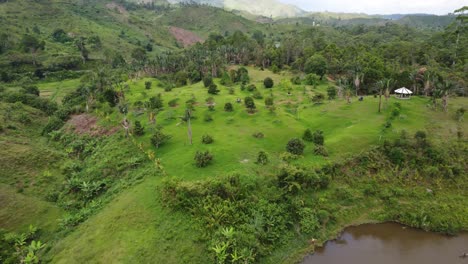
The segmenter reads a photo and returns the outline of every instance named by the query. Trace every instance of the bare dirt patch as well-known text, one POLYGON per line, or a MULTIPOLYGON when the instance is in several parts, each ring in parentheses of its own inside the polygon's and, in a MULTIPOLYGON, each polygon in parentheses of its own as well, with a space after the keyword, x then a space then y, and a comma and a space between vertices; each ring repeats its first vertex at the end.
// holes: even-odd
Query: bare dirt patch
POLYGON ((115 127, 108 129, 98 125, 97 122, 98 119, 96 117, 86 114, 80 114, 78 115, 73 115, 67 123, 68 129, 74 132, 81 135, 86 134, 94 136, 111 135, 115 133, 119 130, 119 127, 115 127))
POLYGON ((203 39, 198 36, 194 33, 190 31, 180 28, 171 26, 169 29, 170 33, 172 34, 179 44, 183 45, 184 47, 188 47, 193 45, 199 42, 203 42, 203 39))

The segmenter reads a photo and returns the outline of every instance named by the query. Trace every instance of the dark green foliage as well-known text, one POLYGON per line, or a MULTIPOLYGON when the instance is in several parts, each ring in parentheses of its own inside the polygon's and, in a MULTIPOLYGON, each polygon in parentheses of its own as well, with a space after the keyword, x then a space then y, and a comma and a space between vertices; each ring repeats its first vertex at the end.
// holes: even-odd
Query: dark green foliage
POLYGON ((264 79, 264 84, 265 88, 272 88, 274 85, 273 79, 269 77, 268 77, 264 79))
POLYGON ((150 90, 152 86, 152 82, 150 81, 146 81, 145 84, 145 89, 149 90, 149 88, 150 90))
POLYGON ((158 129, 152 136, 150 139, 151 143, 154 147, 158 148, 165 144, 168 140, 172 138, 172 136, 168 135, 163 133, 162 130, 158 129))
POLYGON ((135 120, 134 125, 133 131, 136 136, 140 136, 144 135, 145 131, 144 132, 144 127, 142 126, 140 121, 136 121, 135 120))
POLYGON ((260 151, 257 156, 257 160, 256 163, 261 165, 265 165, 268 164, 269 161, 267 153, 263 151, 260 151))
POLYGON ((221 78, 220 83, 222 85, 224 85, 228 86, 232 84, 231 78, 230 77, 228 73, 226 72, 224 72, 221 78))
POLYGON ((258 91, 255 91, 252 96, 254 99, 263 99, 263 95, 258 91))
POLYGON ((323 94, 319 93, 315 94, 312 98, 312 102, 315 104, 322 104, 324 99, 325 99, 325 96, 323 94))
POLYGON ((314 86, 315 88, 318 85, 320 78, 319 76, 313 73, 309 73, 311 74, 307 74, 304 81, 305 83, 305 84, 314 86))
POLYGON ((466 111, 466 109, 462 107, 458 109, 457 108, 455 115, 455 119, 460 122, 463 120, 464 115, 466 111))
POLYGON ((24 35, 21 41, 21 44, 24 52, 29 52, 33 53, 39 50, 43 50, 45 47, 45 43, 44 41, 40 41, 35 37, 31 35, 26 35, 28 34, 24 35))
POLYGON ((199 151, 197 151, 194 158, 196 167, 201 168, 206 167, 211 163, 213 159, 213 155, 208 151, 203 152, 199 151))
POLYGON ((34 95, 39 96, 40 94, 40 92, 37 86, 31 85, 27 85, 29 86, 23 86, 22 89, 23 89, 25 93, 34 95))
POLYGON ((57 42, 63 43, 71 41, 72 39, 68 37, 67 33, 62 29, 55 29, 51 36, 54 41, 57 42))
POLYGON ((302 139, 306 141, 313 142, 314 138, 310 129, 306 129, 304 132, 302 139))
POLYGON ((168 106, 172 107, 176 107, 178 104, 179 98, 174 98, 176 99, 173 99, 168 102, 168 106))
POLYGON ((232 112, 233 111, 233 107, 232 103, 228 102, 229 103, 226 103, 224 107, 224 111, 228 112, 232 112))
POLYGON ((268 108, 268 106, 273 106, 274 104, 274 99, 272 97, 268 97, 266 98, 265 99, 265 104, 268 108))
POLYGON ((220 91, 217 87, 217 85, 213 83, 208 87, 208 93, 210 94, 217 95, 220 91))
POLYGON ((256 108, 254 100, 252 97, 247 97, 244 99, 244 103, 246 107, 247 108, 249 113, 253 113, 254 112, 256 108))
POLYGON ((300 85, 301 83, 302 82, 300 77, 298 76, 293 77, 291 79, 291 83, 296 85, 300 85))
POLYGON ((52 115, 58 108, 57 104, 56 103, 44 98, 39 97, 36 95, 34 95, 22 92, 8 92, 10 93, 6 93, 2 94, 3 99, 2 97, 0 100, 3 100, 7 102, 12 103, 20 102, 43 111, 44 112, 49 115, 52 115))
POLYGON ((304 71, 308 74, 313 73, 319 75, 321 80, 326 73, 328 69, 327 62, 325 58, 321 55, 319 54, 315 54, 307 60, 304 67, 304 71))
POLYGON ((178 71, 175 75, 174 77, 176 86, 180 87, 183 86, 187 85, 188 75, 185 71, 178 71))
POLYGON ((331 100, 335 99, 337 95, 337 89, 333 86, 329 86, 327 89, 327 91, 328 99, 331 100))
POLYGON ((207 88, 212 84, 213 84, 213 80, 211 76, 209 75, 208 75, 204 77, 203 80, 204 87, 207 88))
POLYGON ((202 136, 202 143, 205 144, 212 144, 214 141, 213 137, 207 134, 206 134, 202 136))
POLYGON ((55 116, 51 116, 53 117, 50 117, 47 123, 43 129, 42 131, 42 135, 46 135, 53 131, 60 129, 64 124, 64 121, 61 119, 55 116))
POLYGON ((291 153, 297 155, 302 155, 304 151, 305 145, 301 139, 297 138, 293 138, 288 142, 286 146, 286 150, 291 153))
POLYGON ((118 104, 119 100, 118 95, 116 91, 112 89, 106 89, 103 93, 103 98, 104 98, 107 103, 108 101, 109 106, 114 107, 118 104))
POLYGON ((153 109, 162 109, 163 107, 163 101, 161 97, 161 94, 156 95, 158 96, 153 97, 152 96, 146 104, 148 108, 153 109))
POLYGON ((141 47, 137 47, 132 51, 131 56, 137 64, 138 63, 144 63, 147 59, 147 57, 146 50, 141 47))
POLYGON ((317 130, 313 133, 312 137, 312 141, 314 144, 323 146, 324 144, 324 138, 323 131, 319 130, 317 130))
POLYGON ((195 70, 191 71, 189 75, 189 80, 190 78, 191 83, 196 83, 200 81, 201 81, 201 75, 199 71, 198 70, 195 70))
POLYGON ((328 152, 324 146, 322 145, 316 145, 314 148, 314 154, 317 155, 326 157, 328 156, 328 152))
POLYGON ((257 91, 257 89, 255 85, 253 84, 251 84, 247 86, 247 91, 251 92, 256 91, 257 91))
POLYGON ((310 208, 302 208, 299 212, 300 219, 301 233, 307 234, 308 235, 312 235, 316 233, 320 228, 320 222, 314 210, 310 208))

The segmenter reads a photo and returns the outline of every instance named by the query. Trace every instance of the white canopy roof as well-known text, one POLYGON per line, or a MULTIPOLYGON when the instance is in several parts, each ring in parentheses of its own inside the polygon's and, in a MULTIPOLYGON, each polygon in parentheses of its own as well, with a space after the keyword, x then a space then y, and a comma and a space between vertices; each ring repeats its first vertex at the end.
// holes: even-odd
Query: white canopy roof
POLYGON ((395 93, 402 94, 413 94, 413 92, 408 89, 404 87, 400 88, 396 90, 395 89, 395 93))

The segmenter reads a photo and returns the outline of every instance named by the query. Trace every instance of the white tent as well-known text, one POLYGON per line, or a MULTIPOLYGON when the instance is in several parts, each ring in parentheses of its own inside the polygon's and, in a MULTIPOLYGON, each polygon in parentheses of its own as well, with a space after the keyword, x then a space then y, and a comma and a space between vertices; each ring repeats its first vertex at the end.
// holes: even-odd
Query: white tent
POLYGON ((401 88, 400 88, 394 91, 397 95, 397 98, 402 99, 409 99, 411 95, 412 94, 414 93, 410 90, 404 87, 403 87, 401 88))

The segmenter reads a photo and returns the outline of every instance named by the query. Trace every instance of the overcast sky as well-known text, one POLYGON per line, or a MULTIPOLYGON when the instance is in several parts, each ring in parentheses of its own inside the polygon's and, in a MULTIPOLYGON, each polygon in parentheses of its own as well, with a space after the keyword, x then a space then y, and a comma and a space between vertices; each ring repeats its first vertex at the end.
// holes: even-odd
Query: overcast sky
POLYGON ((293 4, 307 11, 322 11, 363 13, 372 14, 384 14, 407 13, 419 13, 444 14, 452 12, 460 7, 468 5, 468 0, 398 0, 280 0, 281 2, 293 4))

